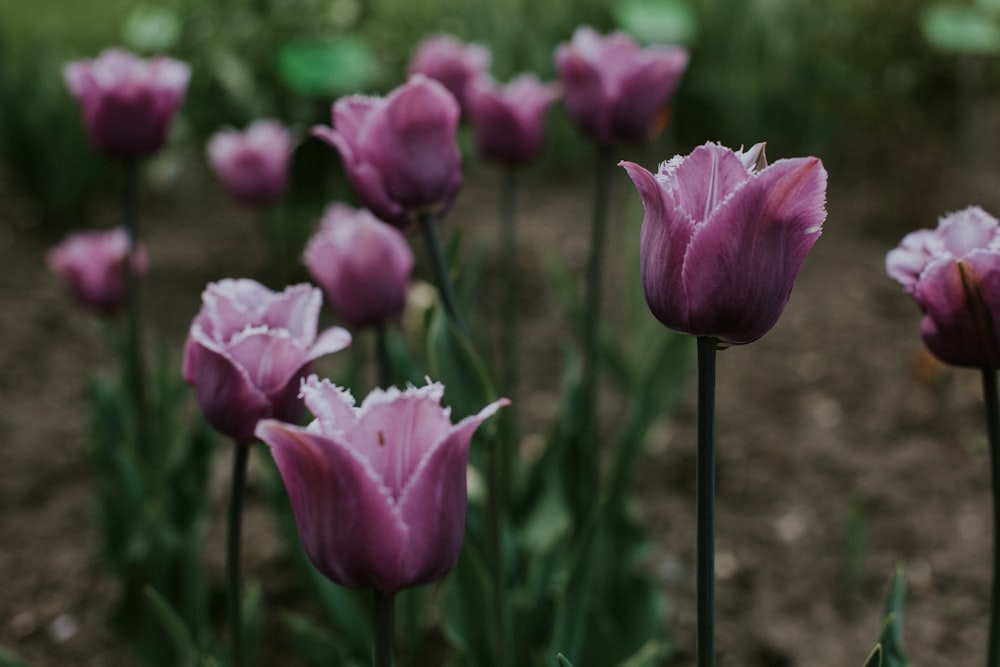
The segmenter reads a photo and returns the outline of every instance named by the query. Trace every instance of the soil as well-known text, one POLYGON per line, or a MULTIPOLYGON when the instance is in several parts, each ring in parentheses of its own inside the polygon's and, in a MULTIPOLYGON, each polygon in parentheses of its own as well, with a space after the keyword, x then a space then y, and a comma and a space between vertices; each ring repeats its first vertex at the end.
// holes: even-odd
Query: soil
MULTIPOLYGON (((984 662, 991 548, 990 482, 978 373, 944 367, 927 355, 918 336, 918 309, 884 273, 884 255, 908 229, 934 225, 938 215, 974 203, 1000 212, 997 169, 971 163, 953 165, 917 155, 903 174, 875 166, 830 165, 829 218, 780 323, 760 341, 719 353, 718 416, 717 571, 719 665, 752 667, 860 667, 876 640, 885 585, 898 564, 906 567, 909 583, 903 639, 914 664, 930 667, 970 667, 984 662)), ((118 667, 137 663, 106 626, 105 617, 115 589, 101 566, 92 514, 93 478, 85 457, 88 377, 112 371, 99 323, 76 308, 42 261, 46 247, 59 239, 35 225, 31 207, 8 188, 0 191, 0 561, 0 642, 38 667, 118 667)), ((142 201, 144 235, 152 260, 145 301, 149 332, 179 350, 205 282, 227 276, 259 275, 267 259, 250 214, 232 206, 203 174, 185 176, 173 191, 147 193, 142 201)), ((525 181, 520 224, 524 295, 521 372, 526 430, 543 433, 555 410, 565 323, 545 288, 544 257, 554 250, 573 268, 581 266, 587 246, 591 189, 585 182, 525 181)), ((636 506, 656 542, 654 565, 669 598, 675 651, 669 665, 694 664, 694 377, 675 412, 653 432, 635 484, 636 506)), ((477 166, 448 223, 467 225, 474 247, 489 248, 494 236, 495 171, 477 166)), ((272 572, 280 567, 280 544, 252 477, 245 540, 246 571, 272 572)), ((621 237, 611 234, 607 298, 613 305, 625 274, 621 237)), ((222 483, 213 493, 214 526, 205 551, 211 567, 221 569, 222 483)), ((623 174, 614 185, 612 230, 634 207, 634 191, 623 174)), ((281 578, 262 578, 265 598, 280 593, 281 578)), ((96 226, 114 224, 113 213, 100 213, 96 226)))

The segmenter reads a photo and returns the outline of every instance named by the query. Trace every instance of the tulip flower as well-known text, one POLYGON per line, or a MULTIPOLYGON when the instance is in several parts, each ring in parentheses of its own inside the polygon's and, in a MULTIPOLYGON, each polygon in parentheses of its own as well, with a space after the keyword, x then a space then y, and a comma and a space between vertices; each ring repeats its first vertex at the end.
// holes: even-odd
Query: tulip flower
POLYGON ((897 248, 887 254, 886 271, 915 299, 922 311, 921 335, 928 348, 943 362, 959 366, 995 369, 1000 368, 1000 334, 996 323, 1000 321, 1000 222, 977 206, 941 217, 936 230, 918 230, 907 235, 897 248))
POLYGON ((129 277, 127 269, 130 255, 133 276, 143 276, 147 269, 148 261, 145 247, 139 246, 132 252, 128 233, 122 226, 108 231, 79 232, 70 235, 62 242, 47 253, 46 262, 50 270, 63 278, 78 302, 104 316, 117 315, 127 305, 129 277))
POLYGON ((311 276, 322 288, 333 308, 348 325, 358 328, 384 322, 400 314, 405 306, 409 278, 414 265, 414 256, 405 238, 397 229, 379 220, 367 210, 353 208, 344 204, 335 203, 327 207, 321 222, 321 228, 309 241, 304 252, 303 260, 311 276))
POLYGON ((624 33, 616 32, 603 37, 590 27, 582 26, 575 31, 571 42, 558 45, 555 54, 555 64, 564 89, 565 105, 568 114, 583 132, 601 144, 612 144, 617 141, 642 142, 663 128, 668 104, 688 63, 689 55, 685 48, 674 46, 652 46, 642 49, 624 33))
POLYGON ((337 100, 332 107, 333 127, 314 126, 313 134, 334 147, 340 152, 348 178, 365 206, 381 219, 401 227, 409 226, 415 215, 427 212, 438 216, 450 207, 462 184, 459 149, 456 140, 460 110, 455 98, 438 82, 418 74, 383 98, 354 95, 337 100))
POLYGON ((621 162, 639 191, 645 210, 641 232, 640 267, 645 298, 652 313, 668 328, 702 337, 711 337, 730 344, 750 343, 770 330, 780 317, 806 255, 820 235, 825 216, 826 172, 819 158, 811 157, 779 160, 765 167, 762 143, 743 153, 709 142, 687 155, 663 163, 656 175, 631 162, 621 162))
POLYGON ((71 62, 65 66, 63 73, 66 84, 81 108, 85 125, 91 141, 100 153, 112 158, 141 158, 156 152, 165 142, 173 116, 182 102, 190 76, 190 67, 184 63, 163 57, 144 60, 122 49, 107 49, 95 59, 71 62))
POLYGON ((488 71, 491 61, 490 49, 478 44, 466 44, 451 35, 434 35, 425 39, 417 46, 409 67, 409 74, 422 74, 443 84, 459 102, 463 112, 467 111, 466 94, 468 84, 488 71))
POLYGON ((302 383, 301 396, 316 419, 306 428, 271 419, 260 421, 255 433, 271 450, 288 494, 305 551, 317 569, 334 583, 356 588, 370 588, 390 597, 402 589, 428 583, 443 577, 455 565, 464 537, 467 499, 466 474, 469 445, 475 429, 509 401, 501 398, 453 426, 448 409, 439 406, 445 387, 437 382, 419 388, 375 390, 357 408, 349 392, 312 376, 302 383))
POLYGON ((542 84, 534 75, 526 74, 515 78, 505 86, 500 86, 488 76, 479 77, 467 87, 466 103, 479 152, 486 158, 509 164, 525 164, 537 157, 542 145, 545 111, 559 97, 557 86, 542 84))
POLYGON ((304 284, 291 286, 278 294, 250 279, 228 279, 208 285, 204 292, 202 309, 192 323, 184 351, 183 376, 195 389, 199 404, 209 423, 218 431, 245 445, 251 443, 257 421, 268 416, 293 422, 299 417, 301 405, 297 396, 299 382, 316 358, 341 350, 349 344, 352 336, 345 330, 335 326, 317 335, 317 321, 322 301, 320 289, 304 284))
POLYGON ((279 122, 271 120, 261 120, 253 123, 242 132, 234 129, 225 129, 212 136, 207 145, 207 154, 210 166, 234 199, 243 204, 251 206, 267 205, 280 199, 287 191, 289 162, 295 147, 294 139, 288 129, 279 122))

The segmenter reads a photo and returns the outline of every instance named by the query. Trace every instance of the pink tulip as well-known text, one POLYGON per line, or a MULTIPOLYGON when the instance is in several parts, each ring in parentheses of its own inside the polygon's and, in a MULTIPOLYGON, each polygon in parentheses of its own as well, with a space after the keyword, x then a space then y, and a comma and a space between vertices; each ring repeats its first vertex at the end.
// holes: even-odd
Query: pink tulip
MULTIPOLYGON (((128 297, 128 281, 127 268, 129 261, 130 246, 128 233, 122 226, 108 231, 79 232, 70 235, 62 242, 47 253, 46 260, 49 269, 64 279, 78 302, 104 316, 112 316, 118 313, 125 307, 128 297)), ((138 277, 145 275, 148 264, 147 254, 144 247, 140 245, 134 251, 131 262, 133 274, 138 277)))
POLYGON ((182 102, 190 76, 190 68, 186 64, 164 57, 145 60, 121 49, 107 49, 94 60, 70 62, 62 71, 69 90, 80 106, 90 139, 99 152, 110 157, 123 158, 137 158, 147 156, 159 150, 165 142, 173 116, 182 102))
POLYGON ((207 146, 207 154, 211 168, 233 197, 240 203, 251 206, 267 205, 279 200, 287 191, 289 162, 295 147, 294 139, 288 129, 278 122, 270 120, 261 120, 253 123, 243 132, 233 129, 225 129, 212 136, 207 146))
POLYGON ((312 376, 302 384, 301 394, 316 420, 306 428, 268 419, 258 425, 256 435, 270 447, 289 496, 304 549, 317 569, 335 583, 354 588, 374 588, 389 596, 404 588, 428 583, 444 576, 455 564, 463 541, 467 506, 466 471, 470 441, 478 425, 510 401, 501 398, 453 426, 447 409, 439 406, 445 387, 436 383, 419 388, 374 390, 357 409, 349 392, 312 376))
POLYGON ((510 164, 524 164, 534 159, 541 150, 543 135, 545 114, 548 108, 560 95, 557 86, 542 84, 534 75, 526 74, 513 79, 508 85, 502 87, 485 75, 477 79, 467 88, 466 101, 479 152, 486 158, 510 164))
POLYGON ((335 326, 317 335, 317 324, 322 298, 320 289, 304 284, 289 287, 277 294, 255 281, 228 279, 208 285, 204 292, 202 309, 192 323, 184 351, 183 372, 185 380, 195 388, 199 404, 209 423, 218 431, 245 445, 251 442, 257 421, 268 416, 293 422, 300 416, 301 404, 297 396, 300 379, 308 372, 311 362, 322 356, 338 351, 350 344, 351 336, 346 330, 335 326))
POLYGON ((826 171, 818 157, 782 159, 766 167, 762 143, 743 153, 710 142, 694 150, 690 155, 664 162, 656 175, 631 162, 621 162, 639 191, 645 210, 641 232, 640 267, 645 297, 651 312, 668 328, 698 336, 715 337, 728 344, 747 344, 767 333, 779 319, 807 253, 820 236, 825 216, 826 171))
POLYGON ((333 106, 333 127, 315 126, 312 133, 340 151, 347 175, 364 205, 381 219, 401 227, 409 226, 413 214, 426 210, 440 215, 450 207, 462 184, 460 157, 456 136, 460 110, 454 97, 439 83, 420 75, 413 75, 406 84, 398 87, 383 99, 356 95, 339 99, 333 106))
POLYGON ((414 256, 403 235, 395 228, 377 219, 369 211, 335 203, 326 208, 320 230, 310 239, 304 252, 303 260, 311 276, 322 288, 333 308, 348 325, 358 328, 383 322, 400 314, 405 306, 408 283, 414 264, 414 256))
POLYGON ((555 64, 564 88, 565 106, 568 114, 584 133, 602 144, 611 144, 617 141, 642 142, 659 131, 665 122, 669 102, 688 63, 689 55, 685 48, 674 46, 653 46, 642 49, 624 33, 616 32, 603 37, 590 27, 582 26, 576 30, 570 43, 558 45, 555 54, 555 64))
POLYGON ((916 301, 922 310, 921 335, 927 347, 945 363, 961 366, 1000 369, 1000 330, 996 327, 1000 319, 1000 222, 977 206, 941 217, 936 230, 919 230, 906 235, 897 248, 887 254, 886 270, 916 301))
POLYGON ((467 86, 478 77, 486 73, 490 67, 491 55, 488 48, 478 44, 466 44, 451 35, 435 35, 425 39, 417 46, 409 67, 409 74, 422 74, 443 84, 458 100, 463 110, 467 112, 466 93, 467 86))

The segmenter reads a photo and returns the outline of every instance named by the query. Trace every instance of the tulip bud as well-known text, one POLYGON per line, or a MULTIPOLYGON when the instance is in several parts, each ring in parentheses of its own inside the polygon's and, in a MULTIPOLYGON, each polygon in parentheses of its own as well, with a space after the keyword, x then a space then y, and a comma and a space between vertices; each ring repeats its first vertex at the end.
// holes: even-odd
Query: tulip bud
POLYGON ((488 77, 483 76, 474 81, 467 89, 466 102, 478 149, 484 157, 508 164, 525 164, 537 157, 542 145, 545 114, 548 108, 559 96, 557 86, 541 84, 534 75, 526 74, 513 79, 508 85, 502 87, 488 77))
MULTIPOLYGON (((125 307, 128 297, 128 273, 130 246, 128 233, 122 226, 108 231, 82 232, 72 234, 46 254, 46 261, 49 268, 64 279, 78 302, 104 316, 114 316, 125 307)), ((147 255, 144 247, 140 245, 132 252, 131 267, 135 277, 145 276, 148 264, 147 255)))
POLYGON ((487 72, 490 66, 491 54, 487 48, 478 44, 466 44, 449 35, 434 35, 425 39, 417 46, 409 67, 409 74, 421 74, 438 81, 459 101, 463 113, 467 112, 466 90, 470 83, 487 72))
POLYGON ((291 133, 278 121, 263 120, 252 123, 244 132, 226 128, 212 136, 207 145, 209 163, 218 178, 237 201, 248 206, 258 206, 270 204, 280 199, 287 191, 289 162, 295 146, 291 133))

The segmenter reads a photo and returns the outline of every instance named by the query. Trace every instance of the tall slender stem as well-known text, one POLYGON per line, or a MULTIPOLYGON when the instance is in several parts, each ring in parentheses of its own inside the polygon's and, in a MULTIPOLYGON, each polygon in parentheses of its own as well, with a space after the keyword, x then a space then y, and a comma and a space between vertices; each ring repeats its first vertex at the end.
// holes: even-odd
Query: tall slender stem
POLYGON ((504 509, 506 505, 505 480, 501 456, 505 447, 499 436, 495 433, 490 439, 486 465, 488 489, 487 513, 488 531, 488 545, 492 569, 493 621, 497 651, 495 664, 501 667, 509 667, 510 646, 508 612, 506 589, 506 567, 503 546, 504 509))
POLYGON ((121 208, 122 214, 122 223, 127 232, 129 245, 126 266, 127 311, 128 322, 126 348, 126 356, 128 367, 126 375, 130 392, 135 402, 140 438, 140 447, 151 447, 146 441, 149 436, 147 421, 145 375, 142 353, 141 313, 138 277, 135 273, 136 250, 139 242, 138 191, 139 162, 133 160, 124 160, 122 164, 121 208))
MULTIPOLYGON (((500 235, 499 244, 502 264, 501 275, 501 363, 504 391, 511 401, 511 405, 506 414, 513 443, 519 439, 516 415, 518 408, 517 391, 519 378, 518 369, 518 262, 516 221, 517 197, 517 172, 515 167, 511 166, 505 169, 501 191, 500 212, 500 235)), ((506 472, 505 454, 500 454, 501 468, 506 472)))
POLYGON ((994 548, 989 628, 988 667, 1000 667, 1000 402, 998 402, 998 391, 997 370, 984 368, 982 372, 990 457, 993 512, 993 534, 994 548))
POLYGON ((387 338, 387 323, 381 322, 376 325, 376 355, 378 370, 378 380, 380 388, 387 388, 392 385, 392 376, 391 359, 388 347, 387 338))
POLYGON ((228 516, 226 561, 229 625, 232 655, 231 667, 243 667, 243 635, 240 578, 240 556, 242 509, 250 444, 235 443, 231 481, 231 489, 228 516))
POLYGON ((697 667, 715 667, 715 584, 714 507, 715 479, 715 399, 717 338, 712 337, 699 337, 697 342, 698 356, 698 433, 696 487, 697 525, 697 667))
POLYGON ((469 333, 462 318, 448 273, 448 269, 438 226, 438 222, 435 215, 427 210, 420 213, 419 218, 427 244, 438 290, 448 314, 457 325, 464 333, 469 333))
POLYGON ((373 619, 373 667, 391 667, 393 663, 394 617, 394 608, 395 598, 376 590, 374 594, 373 619))

